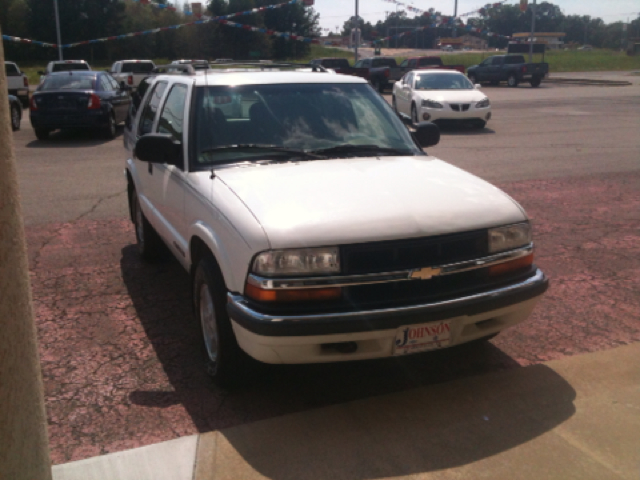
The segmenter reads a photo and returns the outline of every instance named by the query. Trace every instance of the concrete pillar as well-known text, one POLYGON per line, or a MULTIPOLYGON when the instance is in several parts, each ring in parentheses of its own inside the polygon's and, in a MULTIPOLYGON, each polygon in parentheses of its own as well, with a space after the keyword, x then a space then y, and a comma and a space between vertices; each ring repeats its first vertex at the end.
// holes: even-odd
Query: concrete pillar
MULTIPOLYGON (((33 313, 26 248, 19 197, 8 102, 6 97, 7 85, 5 73, 3 68, 0 72, 0 479, 15 480, 51 480, 52 476, 48 445, 42 381, 33 313)), ((0 42, 0 60, 4 61, 4 49, 0 42)))

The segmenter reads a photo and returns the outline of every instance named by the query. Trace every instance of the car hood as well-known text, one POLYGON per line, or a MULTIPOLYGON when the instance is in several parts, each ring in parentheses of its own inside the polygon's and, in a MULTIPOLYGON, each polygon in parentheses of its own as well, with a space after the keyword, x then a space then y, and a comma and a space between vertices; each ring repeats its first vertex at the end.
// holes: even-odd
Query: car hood
POLYGON ((481 100, 487 96, 480 91, 475 89, 473 90, 452 90, 448 91, 440 90, 414 90, 414 94, 417 98, 435 100, 439 102, 456 102, 460 103, 467 102, 476 102, 481 100))
POLYGON ((520 206, 502 191, 477 177, 433 157, 418 156, 414 157, 388 157, 314 161, 216 169, 216 178, 226 184, 248 208, 263 228, 272 248, 316 246, 421 237, 497 226, 524 221, 526 217, 520 206))

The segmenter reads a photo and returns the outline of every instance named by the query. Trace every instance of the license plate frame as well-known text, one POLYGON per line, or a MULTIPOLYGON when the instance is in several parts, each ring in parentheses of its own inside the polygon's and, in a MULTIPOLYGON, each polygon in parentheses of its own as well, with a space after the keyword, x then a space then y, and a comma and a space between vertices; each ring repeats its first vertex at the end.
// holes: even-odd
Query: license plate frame
POLYGON ((394 341, 393 356, 399 356, 440 349, 450 346, 452 339, 452 320, 444 320, 412 325, 406 325, 397 329, 394 341))

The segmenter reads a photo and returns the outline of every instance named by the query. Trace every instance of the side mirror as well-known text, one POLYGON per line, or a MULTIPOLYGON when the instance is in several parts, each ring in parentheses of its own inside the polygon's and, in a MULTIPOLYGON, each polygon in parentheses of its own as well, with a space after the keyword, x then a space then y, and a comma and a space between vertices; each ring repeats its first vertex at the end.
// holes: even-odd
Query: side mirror
POLYGON ((179 166, 182 161, 182 146, 181 142, 175 140, 168 134, 146 134, 136 141, 133 155, 142 161, 151 163, 164 164, 179 166))
POLYGON ((474 84, 474 88, 476 89, 480 89, 482 85, 480 84, 474 84))
POLYGON ((433 146, 438 144, 440 139, 440 131, 437 125, 431 122, 422 122, 414 126, 416 131, 412 133, 413 137, 422 148, 433 146))

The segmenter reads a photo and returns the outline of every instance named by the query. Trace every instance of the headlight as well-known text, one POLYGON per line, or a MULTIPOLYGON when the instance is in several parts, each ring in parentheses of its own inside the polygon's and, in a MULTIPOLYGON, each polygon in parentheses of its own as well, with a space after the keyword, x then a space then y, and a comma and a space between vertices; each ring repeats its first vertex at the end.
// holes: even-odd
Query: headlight
POLYGON ((282 250, 273 250, 260 253, 254 260, 252 269, 253 273, 264 276, 313 275, 319 275, 340 272, 339 251, 338 247, 323 247, 319 248, 290 249, 282 250))
POLYGON ((422 100, 421 105, 422 107, 433 108, 443 108, 443 106, 441 103, 431 100, 422 100))
POLYGON ((489 253, 494 253, 513 249, 525 246, 531 243, 532 239, 531 232, 531 227, 528 222, 490 229, 488 230, 489 249, 489 253))
POLYGON ((490 106, 490 101, 488 97, 486 97, 480 101, 476 103, 476 108, 485 108, 490 106))

